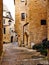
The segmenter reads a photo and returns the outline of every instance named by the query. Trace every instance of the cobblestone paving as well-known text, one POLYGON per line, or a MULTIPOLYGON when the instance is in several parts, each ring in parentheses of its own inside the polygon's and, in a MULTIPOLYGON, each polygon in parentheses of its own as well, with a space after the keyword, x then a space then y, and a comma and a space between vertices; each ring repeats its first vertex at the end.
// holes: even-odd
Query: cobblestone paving
MULTIPOLYGON (((36 64, 40 62, 37 60, 36 61, 31 59, 31 58, 34 53, 33 51, 33 54, 22 50, 16 48, 17 46, 17 44, 5 44, 4 46, 5 52, 1 65, 38 65, 36 64)), ((35 54, 36 54, 36 53, 35 52, 35 54)), ((44 63, 44 65, 45 65, 45 64, 44 63)))

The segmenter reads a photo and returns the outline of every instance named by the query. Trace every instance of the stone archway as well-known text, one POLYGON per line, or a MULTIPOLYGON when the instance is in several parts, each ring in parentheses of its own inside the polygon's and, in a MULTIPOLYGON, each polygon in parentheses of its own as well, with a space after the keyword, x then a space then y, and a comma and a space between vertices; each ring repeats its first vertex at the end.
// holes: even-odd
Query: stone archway
POLYGON ((13 41, 13 36, 11 36, 11 44, 13 41))
POLYGON ((3 20, 3 2, 4 1, 0 0, 0 56, 1 56, 3 49, 3 30, 2 32, 3 26, 2 22, 3 20))
POLYGON ((24 42, 25 46, 28 46, 28 35, 26 31, 24 34, 24 42))

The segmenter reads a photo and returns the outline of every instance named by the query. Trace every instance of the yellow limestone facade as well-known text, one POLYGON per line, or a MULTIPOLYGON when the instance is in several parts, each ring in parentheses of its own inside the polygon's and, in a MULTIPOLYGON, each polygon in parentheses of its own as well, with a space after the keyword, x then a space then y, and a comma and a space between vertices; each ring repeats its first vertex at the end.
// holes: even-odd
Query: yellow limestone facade
MULTIPOLYGON (((49 0, 48 0, 47 9, 47 36, 49 42, 49 0)), ((49 60, 49 49, 48 47, 48 52, 47 57, 48 55, 48 62, 49 60)))
POLYGON ((49 7, 48 7, 48 0, 15 0, 15 16, 17 17, 15 19, 16 19, 15 28, 17 34, 18 34, 18 43, 19 43, 19 46, 23 46, 24 45, 26 47, 27 46, 28 48, 31 48, 31 46, 32 44, 38 44, 41 43, 43 39, 48 38, 49 41, 49 35, 48 34, 49 32, 47 32, 47 29, 49 31, 48 27, 49 28, 49 26, 47 25, 49 21, 49 16, 47 15, 49 13, 49 10, 47 10, 49 7), (22 14, 24 14, 22 15, 22 14), (48 7, 48 8, 47 7, 48 7), (47 13, 48 12, 48 13, 47 13), (24 18, 23 17, 24 17, 24 18), (23 18, 23 19, 22 19, 23 18), (28 23, 28 24, 27 24, 28 23))
POLYGON ((2 16, 3 8, 2 4, 3 6, 2 1, 3 0, 0 0, 0 56, 1 56, 3 49, 3 37, 2 29, 3 27, 2 22, 3 14, 2 16))

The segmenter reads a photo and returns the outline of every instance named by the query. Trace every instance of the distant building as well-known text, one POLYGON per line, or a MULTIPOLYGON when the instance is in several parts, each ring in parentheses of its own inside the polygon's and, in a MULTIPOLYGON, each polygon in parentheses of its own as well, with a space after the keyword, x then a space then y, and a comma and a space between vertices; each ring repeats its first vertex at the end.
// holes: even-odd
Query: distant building
POLYGON ((11 14, 5 5, 3 7, 3 42, 14 42, 15 33, 14 30, 15 32, 14 25, 14 21, 11 15, 11 14))
POLYGON ((43 39, 48 38, 49 41, 49 34, 48 33, 49 33, 49 30, 48 29, 49 29, 49 23, 48 22, 49 22, 49 10, 48 10, 49 8, 48 8, 48 0, 15 0, 15 8, 17 9, 15 11, 16 11, 15 17, 16 17, 15 29, 18 35, 18 43, 19 43, 19 46, 23 46, 24 45, 26 47, 27 46, 29 49, 34 42, 34 44, 38 44, 42 42, 43 39), (48 25, 47 24, 48 24, 48 25))

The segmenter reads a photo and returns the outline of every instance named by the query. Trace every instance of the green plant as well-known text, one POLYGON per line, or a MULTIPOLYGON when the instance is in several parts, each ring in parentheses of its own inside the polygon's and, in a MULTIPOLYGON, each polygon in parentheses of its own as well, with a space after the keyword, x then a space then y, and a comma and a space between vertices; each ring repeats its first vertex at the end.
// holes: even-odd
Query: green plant
POLYGON ((42 42, 42 43, 34 45, 32 48, 36 50, 42 54, 43 55, 47 56, 47 48, 49 48, 49 41, 46 40, 48 39, 44 39, 42 42))

